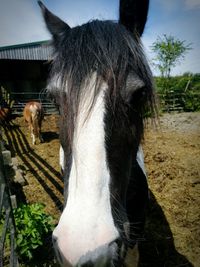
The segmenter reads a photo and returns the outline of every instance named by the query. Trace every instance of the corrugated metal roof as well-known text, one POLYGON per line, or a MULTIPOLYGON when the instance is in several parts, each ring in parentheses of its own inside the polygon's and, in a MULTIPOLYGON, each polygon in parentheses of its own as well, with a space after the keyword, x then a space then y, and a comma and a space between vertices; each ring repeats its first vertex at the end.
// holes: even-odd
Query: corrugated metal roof
POLYGON ((51 46, 49 41, 40 41, 42 42, 38 42, 22 44, 10 46, 0 47, 0 59, 4 59, 23 60, 48 60, 52 59, 52 46, 51 46))

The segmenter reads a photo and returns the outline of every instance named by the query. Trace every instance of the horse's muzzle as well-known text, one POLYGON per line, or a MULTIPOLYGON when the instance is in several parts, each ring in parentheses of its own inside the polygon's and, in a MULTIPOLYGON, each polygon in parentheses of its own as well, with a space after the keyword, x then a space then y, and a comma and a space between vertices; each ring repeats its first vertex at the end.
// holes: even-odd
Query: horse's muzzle
POLYGON ((73 264, 71 263, 67 260, 59 249, 57 242, 57 238, 53 237, 53 243, 57 258, 61 266, 66 267, 102 267, 123 266, 118 262, 122 261, 119 258, 119 241, 118 239, 114 241, 109 244, 106 244, 98 248, 93 251, 89 251, 84 255, 82 255, 77 263, 73 264))

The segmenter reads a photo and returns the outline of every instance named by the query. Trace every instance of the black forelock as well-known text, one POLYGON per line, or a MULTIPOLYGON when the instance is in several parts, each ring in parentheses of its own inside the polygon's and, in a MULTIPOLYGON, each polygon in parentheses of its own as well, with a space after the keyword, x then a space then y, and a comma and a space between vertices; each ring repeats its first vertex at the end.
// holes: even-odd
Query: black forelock
POLYGON ((60 95, 59 101, 61 106, 65 105, 69 127, 73 130, 74 120, 76 117, 78 110, 80 98, 87 93, 87 87, 82 85, 90 80, 92 73, 97 72, 96 85, 93 93, 94 99, 93 104, 100 89, 100 84, 104 81, 108 84, 109 90, 109 94, 112 99, 112 103, 114 106, 115 99, 122 90, 125 90, 125 86, 128 73, 133 72, 142 80, 147 88, 147 101, 152 107, 153 99, 152 83, 151 76, 151 72, 146 61, 139 38, 127 30, 123 25, 110 21, 101 21, 95 20, 83 25, 73 28, 69 31, 64 32, 60 38, 55 44, 55 50, 53 63, 52 67, 51 76, 59 77, 61 83, 59 88, 52 92, 60 95), (63 99, 63 91, 67 95, 63 99))
POLYGON ((123 74, 127 71, 127 68, 134 70, 143 79, 148 79, 149 73, 147 76, 148 69, 139 39, 139 38, 128 31, 123 25, 110 21, 101 21, 95 20, 86 24, 74 28, 69 31, 64 32, 55 48, 55 56, 53 72, 58 72, 63 76, 67 76, 74 84, 75 80, 77 86, 81 82, 96 69, 100 75, 104 76, 111 70, 116 77, 123 74))

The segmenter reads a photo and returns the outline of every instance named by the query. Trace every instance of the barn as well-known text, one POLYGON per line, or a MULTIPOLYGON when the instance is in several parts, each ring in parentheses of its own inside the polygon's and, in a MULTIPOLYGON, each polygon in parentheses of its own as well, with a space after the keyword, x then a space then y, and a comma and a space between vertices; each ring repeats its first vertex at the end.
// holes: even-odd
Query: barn
POLYGON ((36 42, 16 45, 0 47, 0 75, 1 97, 1 106, 3 101, 9 101, 13 100, 13 113, 20 113, 25 103, 29 100, 38 100, 42 101, 46 109, 46 112, 52 112, 48 109, 54 108, 52 103, 46 98, 46 94, 43 93, 46 86, 46 82, 50 66, 50 62, 52 57, 52 48, 49 41, 39 41, 41 42, 36 42))

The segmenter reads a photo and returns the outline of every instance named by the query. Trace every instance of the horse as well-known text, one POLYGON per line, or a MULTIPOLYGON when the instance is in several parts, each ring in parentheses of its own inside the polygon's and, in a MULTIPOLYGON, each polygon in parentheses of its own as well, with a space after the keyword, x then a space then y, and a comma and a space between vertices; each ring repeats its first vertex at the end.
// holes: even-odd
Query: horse
POLYGON ((44 117, 44 113, 43 108, 41 103, 34 101, 30 101, 32 102, 27 102, 25 106, 23 112, 23 116, 26 123, 27 121, 30 131, 31 131, 32 143, 34 146, 36 143, 36 138, 37 138, 41 141, 39 142, 43 142, 43 137, 42 139, 41 131, 42 121, 44 117))
POLYGON ((11 118, 12 112, 11 108, 9 107, 0 107, 0 125, 3 125, 9 122, 11 118))
POLYGON ((152 75, 150 68, 144 54, 140 38, 143 32, 146 22, 149 4, 148 0, 121 0, 119 4, 119 22, 109 21, 93 20, 80 26, 71 28, 68 24, 56 16, 45 7, 43 3, 39 2, 46 25, 52 36, 53 58, 47 87, 47 91, 55 100, 59 107, 60 115, 60 163, 62 170, 64 182, 64 203, 63 210, 58 223, 53 232, 52 239, 58 260, 62 266, 102 266, 124 266, 128 249, 136 248, 144 233, 145 215, 148 198, 148 188, 141 146, 144 131, 145 117, 147 113, 154 114, 155 110, 154 89, 152 75))

